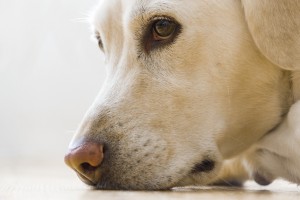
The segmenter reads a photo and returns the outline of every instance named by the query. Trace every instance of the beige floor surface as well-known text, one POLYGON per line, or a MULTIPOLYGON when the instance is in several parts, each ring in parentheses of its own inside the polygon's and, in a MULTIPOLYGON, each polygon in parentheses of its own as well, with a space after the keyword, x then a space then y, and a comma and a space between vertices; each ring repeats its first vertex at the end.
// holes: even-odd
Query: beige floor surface
POLYGON ((123 200, 127 199, 134 200, 158 200, 173 199, 188 200, 192 199, 211 200, 209 199, 218 200, 230 199, 235 200, 244 200, 253 199, 258 200, 262 199, 275 200, 300 200, 300 188, 296 185, 279 181, 267 187, 260 187, 250 181, 245 188, 226 188, 196 187, 176 188, 171 191, 161 192, 139 192, 117 191, 95 191, 83 185, 71 171, 65 167, 63 163, 60 165, 46 164, 42 162, 36 162, 28 164, 17 162, 9 162, 7 163, 2 163, 0 167, 0 200, 13 200, 17 199, 24 200, 54 200, 56 199, 67 200, 123 200))

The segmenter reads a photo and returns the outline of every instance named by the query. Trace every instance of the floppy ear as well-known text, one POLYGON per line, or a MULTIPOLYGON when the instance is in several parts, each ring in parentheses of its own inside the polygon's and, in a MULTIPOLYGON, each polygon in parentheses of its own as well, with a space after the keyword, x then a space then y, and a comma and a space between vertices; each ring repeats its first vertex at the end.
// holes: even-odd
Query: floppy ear
POLYGON ((287 70, 300 70, 300 0, 241 0, 244 8, 246 20, 250 31, 255 42, 262 54, 275 64, 287 70))

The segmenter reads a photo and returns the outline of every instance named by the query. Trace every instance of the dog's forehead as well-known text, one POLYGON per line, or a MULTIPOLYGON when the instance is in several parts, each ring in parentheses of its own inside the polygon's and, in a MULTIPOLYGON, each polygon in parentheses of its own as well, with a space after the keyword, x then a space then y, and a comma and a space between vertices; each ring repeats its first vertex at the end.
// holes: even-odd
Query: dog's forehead
POLYGON ((113 23, 117 21, 121 22, 124 20, 129 20, 134 19, 138 16, 153 15, 160 13, 167 13, 173 10, 173 8, 177 3, 175 2, 183 2, 178 0, 101 0, 99 4, 93 17, 92 23, 96 27, 102 26, 104 29, 106 25, 113 23))

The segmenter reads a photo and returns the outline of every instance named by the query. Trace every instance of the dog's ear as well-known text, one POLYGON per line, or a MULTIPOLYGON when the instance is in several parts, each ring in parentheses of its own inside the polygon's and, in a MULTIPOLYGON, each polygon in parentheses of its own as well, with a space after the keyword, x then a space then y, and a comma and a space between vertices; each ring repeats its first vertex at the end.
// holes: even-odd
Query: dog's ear
POLYGON ((275 64, 287 70, 300 70, 300 0, 241 0, 244 8, 246 20, 250 31, 255 42, 262 54, 275 64))

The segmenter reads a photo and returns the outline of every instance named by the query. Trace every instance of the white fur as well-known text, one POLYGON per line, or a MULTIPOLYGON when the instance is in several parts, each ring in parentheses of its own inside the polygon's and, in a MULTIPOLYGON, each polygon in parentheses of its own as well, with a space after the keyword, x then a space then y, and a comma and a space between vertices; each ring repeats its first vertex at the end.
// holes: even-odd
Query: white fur
POLYGON ((299 171, 300 167, 300 158, 299 154, 300 140, 300 101, 292 106, 287 117, 276 130, 270 133, 264 137, 258 143, 254 145, 255 150, 253 154, 255 155, 251 154, 249 165, 250 163, 250 171, 254 177, 258 174, 266 180, 266 181, 271 182, 277 178, 283 178, 289 181, 300 184, 300 175, 299 171))
MULTIPOLYGON (((230 0, 205 0, 201 1, 179 0, 102 0, 94 16, 93 25, 95 32, 101 36, 104 47, 105 59, 108 75, 105 84, 98 97, 87 113, 71 146, 76 146, 76 141, 86 138, 103 141, 110 147, 114 156, 110 161, 111 165, 107 177, 112 187, 131 189, 158 189, 181 185, 196 184, 208 184, 215 181, 224 161, 235 157, 248 149, 283 120, 281 116, 287 112, 292 102, 290 85, 291 73, 282 69, 290 68, 286 65, 295 61, 272 60, 277 51, 268 51, 274 47, 262 42, 267 35, 277 27, 267 27, 263 33, 257 32, 256 10, 252 8, 258 6, 258 2, 230 0), (168 16, 177 20, 182 25, 182 30, 175 42, 167 47, 158 49, 145 53, 142 37, 146 27, 154 16, 168 16), (192 174, 191 171, 195 165, 207 158, 213 159, 217 164, 211 172, 192 174)), ((264 13, 258 11, 258 19, 265 19, 264 13)), ((296 132, 288 133, 288 137, 295 138, 296 132)), ((270 143, 270 150, 277 140, 274 136, 274 141, 270 143)), ((280 44, 284 44, 283 38, 279 36, 280 44)), ((293 46, 294 50, 299 52, 298 46, 293 46)), ((289 34, 294 37, 295 32, 289 34)), ((295 70, 296 65, 290 67, 295 70)))

